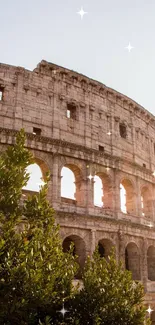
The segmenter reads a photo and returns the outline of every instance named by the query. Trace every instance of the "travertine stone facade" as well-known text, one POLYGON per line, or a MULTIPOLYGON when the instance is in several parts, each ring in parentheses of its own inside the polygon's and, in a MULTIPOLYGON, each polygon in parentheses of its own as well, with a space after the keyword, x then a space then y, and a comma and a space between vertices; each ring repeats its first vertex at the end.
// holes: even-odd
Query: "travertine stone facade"
POLYGON ((0 64, 0 135, 1 151, 5 149, 7 144, 14 143, 16 132, 24 127, 27 134, 27 147, 31 149, 44 175, 46 170, 50 170, 51 177, 48 196, 50 201, 57 213, 57 220, 61 227, 61 233, 65 250, 70 241, 74 241, 76 253, 79 257, 79 264, 83 266, 86 254, 92 254, 95 248, 99 244, 101 254, 106 257, 111 246, 116 246, 117 259, 123 259, 125 266, 132 271, 134 279, 143 281, 146 292, 146 302, 155 310, 155 179, 153 175, 155 168, 155 117, 132 100, 100 83, 77 73, 48 62, 42 61, 32 72, 23 68, 0 64), (75 200, 61 198, 61 171, 64 166, 70 168, 75 176, 76 191, 75 200), (93 180, 90 181, 88 177, 90 173, 101 178, 104 190, 103 200, 104 204, 102 208, 94 206, 93 195, 93 180), (120 201, 120 183, 124 186, 126 193, 126 213, 121 212, 120 201))

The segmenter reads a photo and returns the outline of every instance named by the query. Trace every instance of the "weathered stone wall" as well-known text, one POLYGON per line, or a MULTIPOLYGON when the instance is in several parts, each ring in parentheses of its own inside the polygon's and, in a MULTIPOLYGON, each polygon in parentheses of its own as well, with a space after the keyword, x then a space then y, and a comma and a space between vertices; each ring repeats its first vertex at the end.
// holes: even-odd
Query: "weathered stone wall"
POLYGON ((49 184, 48 198, 57 212, 57 220, 61 226, 61 236, 66 243, 73 239, 81 262, 87 254, 92 254, 99 241, 103 248, 103 254, 106 258, 108 247, 115 245, 117 258, 123 260, 126 267, 132 270, 134 278, 143 281, 146 292, 146 302, 155 308, 155 264, 154 260, 155 238, 155 179, 152 173, 155 169, 155 117, 132 100, 102 84, 77 73, 44 61, 42 61, 32 72, 19 67, 14 67, 4 64, 0 64, 0 91, 2 95, 0 102, 0 135, 1 151, 5 149, 7 144, 14 143, 17 131, 24 127, 27 134, 27 147, 31 149, 45 176, 45 171, 50 170, 51 178, 49 184), (61 170, 64 165, 72 170, 75 176, 76 191, 75 200, 61 198, 61 170), (93 197, 93 180, 87 179, 90 173, 101 177, 105 191, 105 204, 103 208, 94 206, 93 197), (120 186, 121 182, 127 190, 127 214, 120 211, 120 186), (144 199, 144 209, 141 203, 141 195, 144 199))

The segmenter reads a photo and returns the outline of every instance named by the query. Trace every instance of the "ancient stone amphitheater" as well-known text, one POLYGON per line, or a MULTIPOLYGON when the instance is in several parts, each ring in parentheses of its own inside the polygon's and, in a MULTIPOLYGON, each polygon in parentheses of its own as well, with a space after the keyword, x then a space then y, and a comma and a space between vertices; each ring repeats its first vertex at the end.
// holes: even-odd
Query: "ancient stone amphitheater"
MULTIPOLYGON (((0 63, 0 139, 1 151, 5 149, 8 144, 14 143, 17 131, 24 127, 27 137, 26 145, 32 151, 44 177, 48 169, 51 175, 49 185, 48 197, 56 212, 56 218, 61 227, 61 234, 63 241, 64 250, 68 248, 72 240, 75 245, 75 251, 78 256, 79 263, 82 269, 87 254, 92 254, 97 245, 102 256, 107 257, 112 246, 115 246, 117 258, 123 260, 126 268, 132 271, 133 279, 143 282, 146 294, 145 303, 155 310, 155 172, 155 117, 150 113, 131 99, 100 83, 78 73, 42 60, 33 71, 0 63), (68 198, 61 194, 62 171, 64 167, 71 170, 75 178, 75 193, 73 198, 68 198), (94 203, 95 178, 98 176, 102 184, 102 202, 100 206, 94 203)), ((155 312, 152 312, 152 320, 155 325, 155 312)))

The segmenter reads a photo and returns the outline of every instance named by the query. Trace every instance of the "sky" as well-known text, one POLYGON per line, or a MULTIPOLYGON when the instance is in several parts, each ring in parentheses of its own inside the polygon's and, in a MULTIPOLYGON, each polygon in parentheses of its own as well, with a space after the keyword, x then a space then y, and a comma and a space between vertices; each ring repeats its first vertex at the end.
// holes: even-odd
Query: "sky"
MULTIPOLYGON (((154 83, 155 75, 155 0, 149 0, 64 0, 13 0, 1 1, 0 10, 0 62, 12 65, 25 67, 26 69, 33 70, 42 59, 78 72, 91 78, 97 80, 131 98, 155 115, 154 83), (78 13, 82 7, 86 13, 82 20, 78 13), (130 52, 126 47, 130 43, 133 48, 130 52)), ((30 186, 33 191, 39 187, 37 179, 39 171, 35 170, 35 188, 32 180, 30 186)))
POLYGON ((22 66, 32 71, 39 62, 43 59, 78 72, 98 81, 120 92, 134 100, 155 115, 154 83, 155 69, 155 0, 105 0, 41 0, 7 0, 1 1, 0 12, 0 62, 18 66, 22 66), (77 12, 81 10, 81 6, 86 13, 82 19, 77 12), (130 43, 134 47, 130 52, 125 48, 130 43))

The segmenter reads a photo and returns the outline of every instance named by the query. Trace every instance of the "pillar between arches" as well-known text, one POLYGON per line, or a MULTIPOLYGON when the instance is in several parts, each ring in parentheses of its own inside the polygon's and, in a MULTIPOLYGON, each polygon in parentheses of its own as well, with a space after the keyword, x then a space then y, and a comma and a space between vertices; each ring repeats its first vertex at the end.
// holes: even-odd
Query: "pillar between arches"
POLYGON ((122 262, 125 269, 125 239, 124 232, 120 230, 118 232, 118 243, 119 247, 118 252, 119 257, 118 255, 118 260, 122 262))
POLYGON ((91 179, 87 178, 86 183, 86 194, 87 200, 86 205, 88 211, 89 208, 93 208, 94 206, 94 183, 93 179, 89 180, 91 179))
POLYGON ((96 244, 96 229, 91 229, 91 243, 90 256, 92 257, 94 250, 95 252, 96 244))
POLYGON ((143 237, 142 249, 141 262, 141 266, 140 264, 141 270, 141 279, 143 283, 145 290, 147 286, 148 277, 147 262, 147 242, 146 238, 143 237))
POLYGON ((136 190, 137 194, 136 192, 137 196, 136 199, 137 205, 136 203, 136 208, 137 212, 136 210, 138 216, 141 217, 142 217, 142 210, 141 201, 141 197, 140 182, 139 177, 136 177, 136 188, 137 192, 136 190))
POLYGON ((113 189, 114 197, 114 209, 117 216, 118 216, 118 215, 120 211, 120 184, 118 171, 115 168, 114 170, 114 185, 113 189))
POLYGON ((52 189, 52 199, 53 203, 58 203, 60 202, 61 194, 61 176, 59 174, 59 159, 58 155, 54 155, 56 156, 53 156, 53 163, 52 176, 53 180, 52 189))
MULTIPOLYGON (((152 219, 155 224, 155 201, 153 198, 152 203, 152 210, 153 212, 152 219)), ((154 199, 155 195, 155 187, 153 183, 152 185, 152 196, 154 199)))
POLYGON ((78 206, 80 206, 85 207, 86 205, 87 189, 87 184, 85 179, 81 179, 83 180, 77 181, 74 182, 76 187, 76 191, 75 198, 77 202, 78 206))

